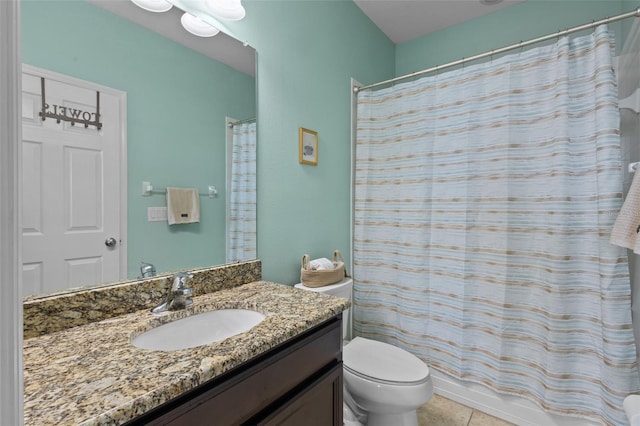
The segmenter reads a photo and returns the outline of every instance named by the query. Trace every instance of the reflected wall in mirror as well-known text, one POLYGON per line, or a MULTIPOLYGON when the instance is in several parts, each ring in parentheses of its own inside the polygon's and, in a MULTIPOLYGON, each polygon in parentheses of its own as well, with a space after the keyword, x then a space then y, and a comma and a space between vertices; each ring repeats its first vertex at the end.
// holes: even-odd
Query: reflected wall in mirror
POLYGON ((23 0, 22 5, 22 57, 23 63, 126 92, 127 96, 127 198, 127 236, 119 236, 127 251, 127 278, 139 278, 141 262, 153 263, 158 272, 213 266, 226 263, 227 189, 227 117, 242 120, 254 118, 256 113, 255 50, 222 33, 212 38, 197 38, 180 27, 181 11, 175 8, 165 14, 155 14, 140 10, 128 0, 96 0, 92 2, 75 0, 23 0), (217 188, 216 198, 201 197, 200 223, 169 226, 167 222, 148 221, 148 208, 166 206, 166 197, 160 193, 142 197, 142 181, 151 181, 156 188, 177 187, 193 187, 206 194, 209 184, 217 188), (150 29, 167 30, 170 25, 177 26, 170 39, 150 29), (219 61, 199 52, 217 52, 219 61), (182 43, 193 43, 188 48, 182 43))

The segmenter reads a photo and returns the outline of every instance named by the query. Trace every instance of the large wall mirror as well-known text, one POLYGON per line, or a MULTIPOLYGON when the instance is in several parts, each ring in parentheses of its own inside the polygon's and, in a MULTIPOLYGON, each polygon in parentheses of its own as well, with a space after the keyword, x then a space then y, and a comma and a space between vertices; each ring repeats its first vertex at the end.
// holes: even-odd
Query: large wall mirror
MULTIPOLYGON (((126 183, 121 184, 126 194, 126 236, 115 235, 115 248, 126 248, 126 279, 138 279, 142 262, 153 263, 158 273, 206 267, 255 258, 255 232, 250 240, 254 247, 228 258, 229 194, 229 157, 232 153, 233 131, 228 122, 236 120, 252 122, 255 142, 256 93, 255 70, 256 51, 222 32, 212 38, 198 38, 186 32, 180 25, 181 10, 175 8, 159 15, 142 10, 127 0, 22 0, 22 57, 24 64, 126 92, 126 183), (200 222, 180 225, 169 225, 166 220, 155 221, 149 214, 167 205, 163 190, 168 187, 198 188, 200 194, 200 222), (142 182, 151 182, 154 189, 148 196, 143 195, 142 182), (215 187, 216 196, 208 197, 209 186, 215 187)), ((25 295, 44 293, 95 284, 64 278, 56 288, 25 288, 25 295)), ((31 171, 23 169, 23 176, 31 171)), ((105 240, 94 243, 104 245, 105 240)))

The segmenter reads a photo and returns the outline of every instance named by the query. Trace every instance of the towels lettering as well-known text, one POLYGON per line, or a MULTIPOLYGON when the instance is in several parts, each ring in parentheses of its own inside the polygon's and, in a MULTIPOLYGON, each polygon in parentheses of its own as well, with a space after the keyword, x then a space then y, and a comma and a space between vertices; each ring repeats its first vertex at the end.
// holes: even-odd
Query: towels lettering
POLYGON ((52 118, 71 119, 89 121, 97 121, 97 114, 86 111, 53 104, 51 105, 45 103, 45 112, 47 116, 52 118), (53 110, 49 111, 51 107, 53 110))

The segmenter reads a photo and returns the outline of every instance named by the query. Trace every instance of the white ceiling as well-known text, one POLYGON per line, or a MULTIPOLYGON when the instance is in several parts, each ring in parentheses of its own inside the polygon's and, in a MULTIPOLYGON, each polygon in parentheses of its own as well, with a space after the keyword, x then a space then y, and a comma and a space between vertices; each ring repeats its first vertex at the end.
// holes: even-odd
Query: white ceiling
MULTIPOLYGON (((404 42, 453 25, 458 24, 521 2, 526 0, 353 0, 358 7, 396 44, 404 42)), ((88 0, 96 5, 133 22, 224 63, 247 74, 255 76, 255 51, 250 47, 245 47, 238 41, 222 33, 210 38, 202 38, 191 35, 183 29, 180 23, 181 10, 176 7, 165 13, 154 13, 143 10, 136 6, 129 0, 88 0)))
POLYGON ((360 9, 396 44, 411 40, 456 24, 461 23, 524 1, 526 0, 505 0, 500 2, 489 0, 482 1, 476 0, 353 0, 360 9))

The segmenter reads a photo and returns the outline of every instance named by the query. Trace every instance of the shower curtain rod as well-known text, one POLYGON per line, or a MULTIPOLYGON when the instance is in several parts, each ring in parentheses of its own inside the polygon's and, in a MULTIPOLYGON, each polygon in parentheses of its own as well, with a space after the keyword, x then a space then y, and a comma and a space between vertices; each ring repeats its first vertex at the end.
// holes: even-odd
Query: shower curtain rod
POLYGON ((570 28, 551 34, 497 49, 458 60, 442 65, 438 65, 427 69, 375 83, 358 87, 352 88, 356 94, 360 91, 418 76, 463 64, 472 61, 488 57, 508 51, 524 47, 584 30, 596 27, 600 25, 614 22, 632 17, 640 17, 640 7, 632 11, 578 26, 570 28))
POLYGON ((234 126, 248 123, 255 122, 256 120, 256 118, 250 118, 245 120, 233 121, 228 123, 228 127, 234 127, 234 126))

